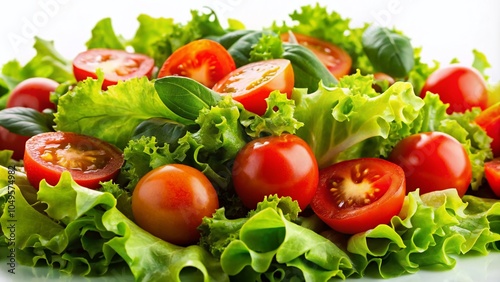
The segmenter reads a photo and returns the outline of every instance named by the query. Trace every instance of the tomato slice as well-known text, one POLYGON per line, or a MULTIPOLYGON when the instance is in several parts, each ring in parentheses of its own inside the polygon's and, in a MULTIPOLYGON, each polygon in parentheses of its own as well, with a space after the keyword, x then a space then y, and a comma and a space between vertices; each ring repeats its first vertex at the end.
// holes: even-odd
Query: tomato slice
POLYGON ((403 170, 398 166, 385 160, 376 158, 362 158, 337 163, 319 171, 319 182, 317 192, 311 203, 312 210, 327 224, 333 229, 342 233, 351 234, 362 232, 373 228, 380 224, 386 224, 390 222, 391 218, 399 213, 402 207, 406 193, 405 178, 403 170))
POLYGON ((113 179, 118 173, 124 161, 121 151, 113 145, 93 137, 67 132, 47 132, 33 136, 26 142, 26 146, 24 158, 24 165, 28 180, 36 189, 43 178, 51 185, 57 184, 63 171, 69 171, 76 183, 88 188, 95 189, 100 188, 100 181, 107 181, 113 179))
POLYGON ((493 193, 498 197, 500 197, 500 158, 496 158, 490 161, 486 162, 485 163, 484 167, 485 173, 485 177, 493 193))
POLYGON ((96 69, 102 69, 104 73, 104 79, 102 87, 104 89, 111 85, 114 85, 121 81, 136 77, 151 77, 154 66, 154 60, 146 55, 127 52, 128 51, 109 49, 92 49, 79 53, 73 61, 73 71, 77 81, 81 81, 87 79, 88 77, 97 78, 96 69))
POLYGON ((208 39, 200 39, 187 44, 174 51, 165 61, 158 74, 158 79, 165 76, 176 75, 183 76, 191 78, 210 88, 221 79, 236 68, 235 63, 230 53, 219 43, 208 39))
MULTIPOLYGON (((352 65, 352 59, 348 53, 338 46, 332 43, 309 36, 302 34, 297 33, 293 33, 296 42, 306 47, 313 52, 332 74, 334 76, 338 79, 350 73, 352 65)), ((282 41, 287 42, 294 42, 293 38, 291 39, 289 33, 283 33, 281 36, 282 41)))
POLYGON ((233 71, 216 84, 212 89, 224 95, 231 95, 235 100, 240 102, 244 106, 246 110, 253 112, 260 115, 264 114, 267 108, 266 99, 273 90, 278 90, 282 93, 286 93, 290 99, 294 84, 294 78, 293 69, 290 61, 285 59, 275 59, 251 63, 243 66, 233 71))

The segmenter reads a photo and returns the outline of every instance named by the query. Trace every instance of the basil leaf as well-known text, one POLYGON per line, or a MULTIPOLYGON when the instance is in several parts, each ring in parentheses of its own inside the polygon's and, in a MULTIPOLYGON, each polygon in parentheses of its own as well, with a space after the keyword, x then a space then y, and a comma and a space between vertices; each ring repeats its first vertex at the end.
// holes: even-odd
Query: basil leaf
POLYGON ((362 42, 363 48, 366 54, 376 71, 382 72, 397 78, 405 77, 414 66, 414 51, 409 39, 395 31, 382 27, 372 26, 365 30, 362 37, 362 42))
POLYGON ((151 118, 140 123, 136 128, 133 134, 132 139, 139 139, 143 136, 152 137, 153 135, 156 139, 158 144, 169 144, 171 148, 175 149, 178 144, 178 140, 186 134, 188 130, 187 126, 177 122, 168 119, 162 118, 151 118))
POLYGON ((230 38, 221 38, 222 41, 226 40, 225 44, 228 45, 227 43, 232 42, 230 46, 223 45, 228 51, 231 55, 236 65, 236 67, 240 67, 249 63, 250 63, 250 53, 252 50, 254 45, 258 43, 264 32, 256 31, 247 33, 235 31, 236 35, 242 35, 236 41, 235 38, 231 38, 232 34, 225 35, 230 38))
POLYGON ((53 115, 39 112, 33 109, 24 107, 12 107, 0 111, 0 126, 1 126, 14 133, 25 136, 32 136, 40 133, 54 131, 52 130, 53 120, 53 115))
POLYGON ((160 98, 169 109, 176 114, 182 117, 193 121, 197 119, 199 115, 199 111, 204 108, 208 108, 216 105, 221 98, 219 94, 190 78, 179 76, 167 76, 156 80, 154 86, 160 98))

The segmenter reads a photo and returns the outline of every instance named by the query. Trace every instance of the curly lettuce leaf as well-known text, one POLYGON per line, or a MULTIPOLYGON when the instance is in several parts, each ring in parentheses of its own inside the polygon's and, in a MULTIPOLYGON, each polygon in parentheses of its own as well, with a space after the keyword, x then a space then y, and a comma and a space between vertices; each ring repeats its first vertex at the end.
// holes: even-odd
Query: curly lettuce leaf
MULTIPOLYGON (((303 122, 304 126, 298 129, 297 135, 306 141, 311 147, 318 161, 319 167, 325 167, 339 160, 360 157, 368 153, 378 154, 380 149, 374 146, 369 138, 380 137, 393 143, 397 141, 386 137, 400 135, 400 130, 405 130, 417 117, 424 103, 419 97, 415 96, 411 84, 400 82, 396 83, 383 93, 377 94, 372 88, 373 80, 371 76, 362 76, 359 72, 351 76, 347 76, 340 80, 339 87, 326 87, 321 85, 316 92, 309 94, 295 90, 291 98, 296 102, 295 117, 298 121, 303 122)), ((383 141, 378 146, 388 146, 383 141)))
POLYGON ((126 46, 126 40, 121 36, 116 34, 113 28, 111 18, 104 18, 99 21, 95 25, 91 32, 92 36, 86 43, 87 49, 104 48, 108 49, 125 50, 126 46))

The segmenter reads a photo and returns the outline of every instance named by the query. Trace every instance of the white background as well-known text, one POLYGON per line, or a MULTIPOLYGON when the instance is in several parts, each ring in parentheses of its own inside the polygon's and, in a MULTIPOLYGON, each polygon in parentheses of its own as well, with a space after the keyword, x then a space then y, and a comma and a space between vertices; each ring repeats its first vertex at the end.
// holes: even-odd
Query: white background
POLYGON ((413 46, 423 46, 423 57, 426 62, 436 60, 446 65, 452 58, 457 58, 462 62, 468 64, 472 62, 472 48, 485 53, 493 67, 488 73, 494 82, 500 81, 500 1, 494 0, 466 1, 438 0, 336 0, 324 1, 292 0, 284 1, 262 0, 182 0, 178 1, 162 0, 124 0, 120 1, 98 0, 73 1, 69 0, 19 0, 15 1, 0 1, 0 65, 14 58, 24 63, 34 55, 32 47, 34 34, 50 41, 54 39, 57 49, 69 60, 85 48, 84 44, 90 37, 90 31, 97 21, 105 17, 111 17, 116 31, 126 37, 132 37, 137 27, 136 17, 143 12, 155 17, 172 17, 181 23, 190 19, 190 9, 202 9, 206 5, 215 10, 223 22, 228 18, 237 18, 250 27, 258 27, 271 25, 272 21, 285 19, 289 13, 305 4, 319 3, 352 19, 352 24, 356 26, 366 22, 372 22, 385 26, 398 28, 411 38, 413 46))

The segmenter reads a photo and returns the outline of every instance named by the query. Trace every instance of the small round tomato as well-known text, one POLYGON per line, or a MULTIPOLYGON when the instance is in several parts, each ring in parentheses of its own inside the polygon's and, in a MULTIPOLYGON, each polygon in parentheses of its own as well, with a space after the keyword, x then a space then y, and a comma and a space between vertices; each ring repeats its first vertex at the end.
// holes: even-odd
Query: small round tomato
POLYGON ((0 150, 9 150, 13 151, 12 158, 16 160, 22 160, 24 155, 25 147, 25 142, 31 137, 17 134, 11 132, 5 128, 0 126, 0 150))
POLYGON ((405 138, 396 144, 389 156, 388 159, 402 167, 405 173, 408 191, 413 191, 418 188, 421 194, 452 188, 455 188, 461 197, 465 194, 472 180, 472 172, 471 163, 467 153, 461 143, 451 136, 441 132, 427 132, 412 135, 405 138))
POLYGON ((447 111, 448 115, 454 112, 464 112, 473 108, 474 107, 478 107, 484 110, 487 106, 488 100, 487 84, 481 74, 475 69, 471 67, 454 64, 449 66, 441 68, 435 71, 428 77, 424 86, 421 91, 420 97, 424 97, 428 91, 438 95, 443 102, 449 104, 447 111))
POLYGON ((230 53, 220 44, 212 40, 204 39, 200 39, 191 42, 174 51, 166 60, 158 73, 158 78, 171 75, 176 75, 188 77, 193 79, 210 88, 211 88, 221 79, 236 68, 235 63, 230 53))
POLYGON ((117 84, 119 80, 121 81, 136 77, 151 77, 154 66, 154 60, 146 55, 128 52, 123 50, 103 49, 92 49, 79 53, 73 61, 73 71, 77 81, 81 81, 87 79, 88 77, 97 78, 96 69, 101 69, 104 74, 104 79, 102 89, 107 89, 108 86, 117 84))
POLYGON ((82 186, 93 189, 100 188, 100 181, 107 181, 113 179, 118 173, 124 161, 121 151, 114 146, 108 143, 93 137, 67 132, 47 132, 33 136, 26 142, 26 146, 24 158, 24 166, 29 182, 37 189, 41 180, 45 179, 48 184, 53 185, 57 184, 63 171, 69 171, 75 182, 82 186))
POLYGON ((353 234, 366 231, 375 227, 380 224, 388 224, 393 216, 397 215, 401 210, 406 193, 404 171, 398 166, 385 160, 376 158, 362 158, 339 162, 320 170, 318 189, 311 204, 312 209, 319 218, 333 229, 346 234, 353 234))
POLYGON ((251 63, 243 66, 235 70, 230 73, 220 81, 214 85, 213 90, 223 95, 231 95, 233 99, 241 103, 244 107, 247 110, 260 115, 264 114, 267 108, 267 104, 266 99, 273 90, 278 90, 282 93, 286 93, 290 99, 294 84, 294 75, 292 66, 290 61, 285 59, 274 59, 251 63))
MULTIPOLYGON (((334 44, 309 36, 302 34, 294 33, 294 35, 296 42, 306 47, 313 52, 332 74, 332 75, 338 79, 350 73, 352 65, 352 60, 349 54, 341 48, 334 44)), ((281 35, 282 41, 287 42, 291 41, 289 33, 285 33, 281 35)))
POLYGON ((195 243, 200 238, 200 233, 197 229, 204 217, 210 217, 220 207, 216 191, 206 176, 196 168, 181 164, 169 164, 154 169, 142 177, 134 189, 132 197, 132 210, 136 223, 145 230, 158 237, 168 242, 179 245, 187 245, 195 243))
POLYGON ((37 77, 29 78, 19 83, 12 91, 8 99, 6 106, 7 108, 16 107, 26 107, 34 109, 40 112, 46 109, 51 109, 55 110, 56 106, 50 100, 50 93, 55 91, 55 90, 59 85, 59 83, 49 78, 37 77))
POLYGON ((232 174, 234 187, 236 192, 246 207, 252 209, 268 195, 288 196, 297 201, 302 211, 308 206, 316 191, 318 180, 318 166, 313 153, 308 144, 297 136, 289 134, 283 134, 279 136, 272 136, 255 139, 246 144, 237 155, 235 159, 232 174))
POLYGON ((485 177, 490 188, 493 193, 498 197, 500 197, 500 158, 495 158, 495 159, 485 162, 484 167, 484 171, 485 177))
POLYGON ((486 131, 487 135, 493 139, 490 145, 492 152, 495 157, 500 157, 500 101, 482 111, 475 119, 476 124, 478 124, 482 129, 486 131))

